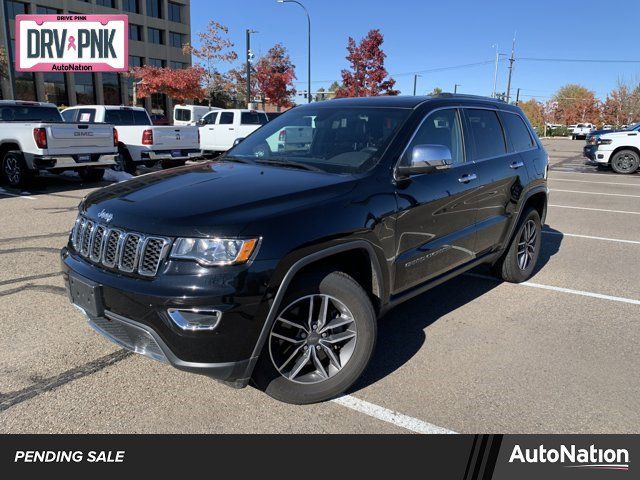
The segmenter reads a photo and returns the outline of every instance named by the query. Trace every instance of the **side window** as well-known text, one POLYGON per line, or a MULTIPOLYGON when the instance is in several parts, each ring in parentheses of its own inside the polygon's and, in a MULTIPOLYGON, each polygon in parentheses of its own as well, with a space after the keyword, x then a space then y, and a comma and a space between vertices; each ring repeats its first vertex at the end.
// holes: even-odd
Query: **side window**
POLYGON ((470 134, 475 147, 475 161, 506 154, 506 145, 503 131, 496 112, 492 110, 474 109, 465 109, 469 124, 470 134))
POLYGON ((525 151, 535 147, 535 143, 531 136, 529 131, 523 120, 519 115, 511 113, 501 112, 501 117, 506 130, 509 136, 515 152, 525 151))
POLYGON ((220 119, 219 124, 233 124, 233 119, 234 113, 232 112, 222 112, 220 115, 220 119))
POLYGON ((63 118, 65 122, 71 123, 74 122, 75 116, 77 110, 73 109, 75 110, 68 110, 64 111, 61 113, 63 118))
POLYGON ((211 124, 215 124, 218 114, 217 112, 216 112, 205 115, 203 118, 203 124, 207 125, 211 124))
POLYGON ((408 164, 413 148, 418 145, 442 145, 450 148, 453 164, 459 164, 464 162, 464 156, 461 126, 459 116, 456 109, 438 110, 428 115, 419 128, 408 146, 402 161, 403 164, 408 164))

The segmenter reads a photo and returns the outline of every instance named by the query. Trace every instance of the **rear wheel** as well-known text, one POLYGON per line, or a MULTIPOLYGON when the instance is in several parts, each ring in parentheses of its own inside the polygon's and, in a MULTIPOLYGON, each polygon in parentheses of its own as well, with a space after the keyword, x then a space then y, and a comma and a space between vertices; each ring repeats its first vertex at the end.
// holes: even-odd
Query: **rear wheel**
POLYGON ((120 171, 128 173, 132 175, 136 174, 136 166, 126 148, 122 147, 118 147, 118 155, 116 159, 116 165, 112 166, 111 168, 116 171, 120 171))
POLYGON ((282 303, 282 307, 274 322, 254 373, 254 383, 272 397, 283 402, 298 404, 308 404, 330 399, 342 393, 355 383, 366 367, 373 353, 377 330, 376 317, 371 301, 360 285, 351 277, 341 272, 333 272, 328 274, 304 277, 289 289, 282 303))
POLYGON ((520 283, 529 279, 532 275, 534 271, 539 257, 541 246, 541 221, 538 212, 534 209, 528 209, 523 215, 520 220, 515 234, 506 252, 503 256, 494 266, 495 273, 505 281, 513 283, 520 283))
POLYGON ((611 167, 616 173, 623 174, 631 174, 636 172, 640 166, 640 157, 634 150, 621 150, 615 154, 611 160, 611 167))
POLYGON ((104 169, 100 168, 82 168, 78 170, 78 174, 82 180, 89 182, 94 182, 101 181, 105 175, 104 169))
POLYGON ((20 188, 25 187, 29 184, 33 177, 33 172, 29 170, 23 155, 21 151, 8 151, 2 160, 2 175, 9 185, 15 188, 20 188))

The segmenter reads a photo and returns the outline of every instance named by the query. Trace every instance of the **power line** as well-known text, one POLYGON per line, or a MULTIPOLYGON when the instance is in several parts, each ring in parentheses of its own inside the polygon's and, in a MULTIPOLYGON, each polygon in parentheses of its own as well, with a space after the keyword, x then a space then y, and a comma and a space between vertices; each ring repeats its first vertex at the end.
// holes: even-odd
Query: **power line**
POLYGON ((612 59, 583 59, 561 58, 548 58, 526 57, 518 57, 517 60, 526 61, 551 62, 591 63, 640 63, 640 60, 634 60, 612 59))

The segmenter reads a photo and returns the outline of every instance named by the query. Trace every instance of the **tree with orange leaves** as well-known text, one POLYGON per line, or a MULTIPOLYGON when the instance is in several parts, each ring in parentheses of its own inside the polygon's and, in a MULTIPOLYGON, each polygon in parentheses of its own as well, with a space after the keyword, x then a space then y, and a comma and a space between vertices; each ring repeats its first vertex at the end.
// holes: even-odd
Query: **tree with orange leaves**
POLYGON ((133 67, 130 73, 134 78, 139 79, 137 90, 137 97, 144 98, 154 93, 162 93, 180 102, 190 99, 201 99, 205 97, 205 92, 201 85, 202 78, 205 72, 203 68, 198 66, 185 69, 160 68, 151 66, 133 67))
POLYGON ((293 85, 293 80, 296 79, 295 71, 295 67, 292 63, 285 47, 278 43, 270 49, 265 56, 261 57, 257 63, 255 75, 260 93, 269 100, 269 102, 279 107, 289 107, 293 106, 292 97, 296 94, 296 90, 293 85))

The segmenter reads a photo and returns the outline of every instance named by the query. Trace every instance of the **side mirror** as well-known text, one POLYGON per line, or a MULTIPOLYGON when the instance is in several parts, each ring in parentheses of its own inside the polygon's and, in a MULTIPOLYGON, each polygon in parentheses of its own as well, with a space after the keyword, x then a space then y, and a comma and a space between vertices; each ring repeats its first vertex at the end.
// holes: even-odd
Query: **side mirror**
POLYGON ((233 146, 235 146, 242 142, 245 138, 246 137, 239 137, 235 139, 233 143, 233 146))
POLYGON ((402 165, 398 167, 398 173, 402 176, 408 176, 412 174, 424 173, 436 170, 440 170, 450 168, 453 164, 451 152, 448 146, 435 144, 421 144, 414 147, 410 153, 408 165, 402 165))

